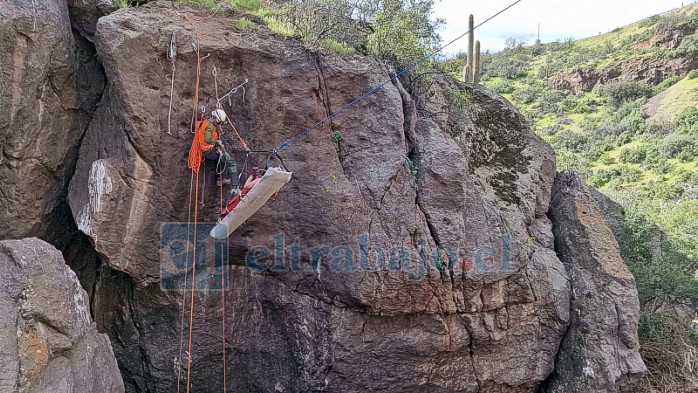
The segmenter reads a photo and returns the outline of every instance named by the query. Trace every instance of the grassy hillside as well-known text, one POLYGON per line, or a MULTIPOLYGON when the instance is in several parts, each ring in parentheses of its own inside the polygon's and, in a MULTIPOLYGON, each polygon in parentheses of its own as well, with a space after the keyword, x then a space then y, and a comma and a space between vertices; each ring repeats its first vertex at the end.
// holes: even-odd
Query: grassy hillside
MULTIPOLYGON (((690 309, 698 310, 698 240, 698 71, 686 65, 698 56, 698 4, 693 3, 680 9, 593 37, 561 42, 528 44, 509 39, 505 50, 495 55, 483 54, 482 84, 511 101, 528 119, 535 131, 556 149, 559 170, 572 168, 590 184, 621 204, 626 210, 626 221, 616 232, 625 259, 636 278, 643 311, 640 328, 644 356, 652 374, 643 390, 647 392, 698 392, 698 376, 694 373, 698 360, 698 333, 691 331, 666 304, 674 304, 678 298, 690 309), (666 64, 674 64, 666 69, 661 69, 666 64)), ((457 77, 461 76, 463 55, 440 65, 457 77)))

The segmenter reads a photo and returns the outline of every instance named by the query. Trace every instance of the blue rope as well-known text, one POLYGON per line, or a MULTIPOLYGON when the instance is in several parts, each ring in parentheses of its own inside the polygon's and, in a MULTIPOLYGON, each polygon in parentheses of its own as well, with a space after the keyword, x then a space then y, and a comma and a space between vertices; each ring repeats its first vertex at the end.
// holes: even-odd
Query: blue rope
POLYGON ((274 150, 279 151, 289 146, 294 142, 305 135, 341 113, 355 105, 359 102, 382 88, 382 87, 398 78, 431 58, 447 47, 469 34, 470 32, 483 25, 523 0, 517 0, 479 24, 473 27, 473 29, 466 32, 434 51, 424 57, 415 63, 401 71, 395 75, 375 86, 370 90, 313 125, 307 128, 295 136, 277 146, 274 150))

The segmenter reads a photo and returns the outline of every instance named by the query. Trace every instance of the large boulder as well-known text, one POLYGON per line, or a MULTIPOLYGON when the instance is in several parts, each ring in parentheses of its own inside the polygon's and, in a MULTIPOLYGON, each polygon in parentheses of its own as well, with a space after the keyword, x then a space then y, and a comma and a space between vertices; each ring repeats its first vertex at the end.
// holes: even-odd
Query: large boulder
MULTIPOLYGON (((216 81, 221 96, 246 79, 245 90, 222 102, 251 148, 269 151, 388 78, 391 72, 380 62, 365 57, 310 53, 297 41, 261 31, 253 34, 237 30, 231 20, 158 1, 142 7, 118 10, 99 19, 94 40, 110 84, 84 138, 68 198, 79 229, 89 236, 104 265, 95 279, 93 309, 98 327, 109 333, 128 391, 172 391, 189 379, 194 390, 272 391, 533 392, 554 371, 556 354, 571 317, 569 272, 555 254, 551 222, 546 218, 555 171, 554 151, 531 131, 522 115, 502 98, 478 86, 463 84, 437 73, 425 83, 410 86, 411 94, 396 80, 279 151, 295 179, 232 235, 226 248, 232 265, 226 291, 188 291, 183 281, 209 282, 216 271, 175 266, 168 257, 191 233, 172 239, 167 223, 215 221, 222 193, 215 185, 215 164, 205 165, 197 178, 186 167, 197 76, 197 48, 201 49, 200 103, 215 104, 216 81), (173 34, 178 42, 173 97, 169 97, 172 67, 165 54, 173 34), (163 282, 164 276, 185 276, 180 280, 163 282)), ((246 154, 228 129, 222 138, 240 168, 264 164, 267 155, 246 154)))
POLYGON ((87 295, 78 282, 75 274, 65 264, 59 251, 50 245, 36 238, 21 240, 0 240, 0 391, 5 392, 68 393, 123 392, 124 387, 107 334, 98 333, 90 315, 87 295))
POLYGON ((621 392, 634 392, 637 384, 647 371, 640 356, 637 331, 640 309, 634 279, 621 258, 616 240, 594 199, 589 187, 571 172, 563 172, 556 177, 550 212, 557 251, 570 277, 572 290, 570 327, 563 340, 557 357, 555 370, 544 386, 543 392, 588 392, 592 393, 621 392))
POLYGON ((68 181, 75 165, 79 144, 100 96, 104 83, 104 76, 98 63, 94 58, 94 47, 81 37, 73 35, 68 9, 64 0, 40 1, 3 1, 0 5, 0 92, 0 200, 0 239, 47 235, 51 215, 66 197, 68 181))

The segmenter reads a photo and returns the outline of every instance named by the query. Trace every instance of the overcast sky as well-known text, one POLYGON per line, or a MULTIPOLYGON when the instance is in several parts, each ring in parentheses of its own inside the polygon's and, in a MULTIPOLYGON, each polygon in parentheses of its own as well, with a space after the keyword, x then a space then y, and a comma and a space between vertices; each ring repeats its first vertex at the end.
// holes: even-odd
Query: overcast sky
MULTIPOLYGON (((511 37, 531 43, 535 42, 539 22, 541 41, 545 43, 569 37, 579 39, 605 32, 662 12, 693 2, 695 0, 523 0, 507 11, 475 30, 475 39, 480 41, 482 51, 498 51, 502 49, 506 38, 511 37)), ((473 13, 476 25, 493 15, 516 0, 437 0, 435 8, 435 16, 446 20, 446 25, 441 33, 444 44, 468 31, 468 16, 473 13)), ((463 38, 444 50, 445 54, 467 51, 467 38, 463 38)))

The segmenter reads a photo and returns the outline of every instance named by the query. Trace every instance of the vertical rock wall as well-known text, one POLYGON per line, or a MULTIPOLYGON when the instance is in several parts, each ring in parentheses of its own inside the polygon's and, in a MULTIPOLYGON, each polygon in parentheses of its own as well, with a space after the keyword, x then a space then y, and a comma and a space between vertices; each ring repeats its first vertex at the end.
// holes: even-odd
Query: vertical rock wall
POLYGON ((555 371, 547 381, 543 392, 633 392, 638 381, 646 372, 646 368, 640 356, 637 331, 640 309, 634 279, 621 258, 617 243, 593 197, 591 190, 572 173, 564 172, 558 175, 555 182, 550 213, 553 223, 556 249, 569 274, 572 287, 571 318, 570 326, 564 338, 557 358, 555 371))
POLYGON ((123 393, 124 387, 108 336, 97 331, 89 312, 87 294, 80 286, 75 274, 64 262, 59 251, 50 245, 36 238, 17 241, 0 240, 0 328, 0 392, 34 392, 39 393, 62 392, 81 393, 104 392, 123 393))

